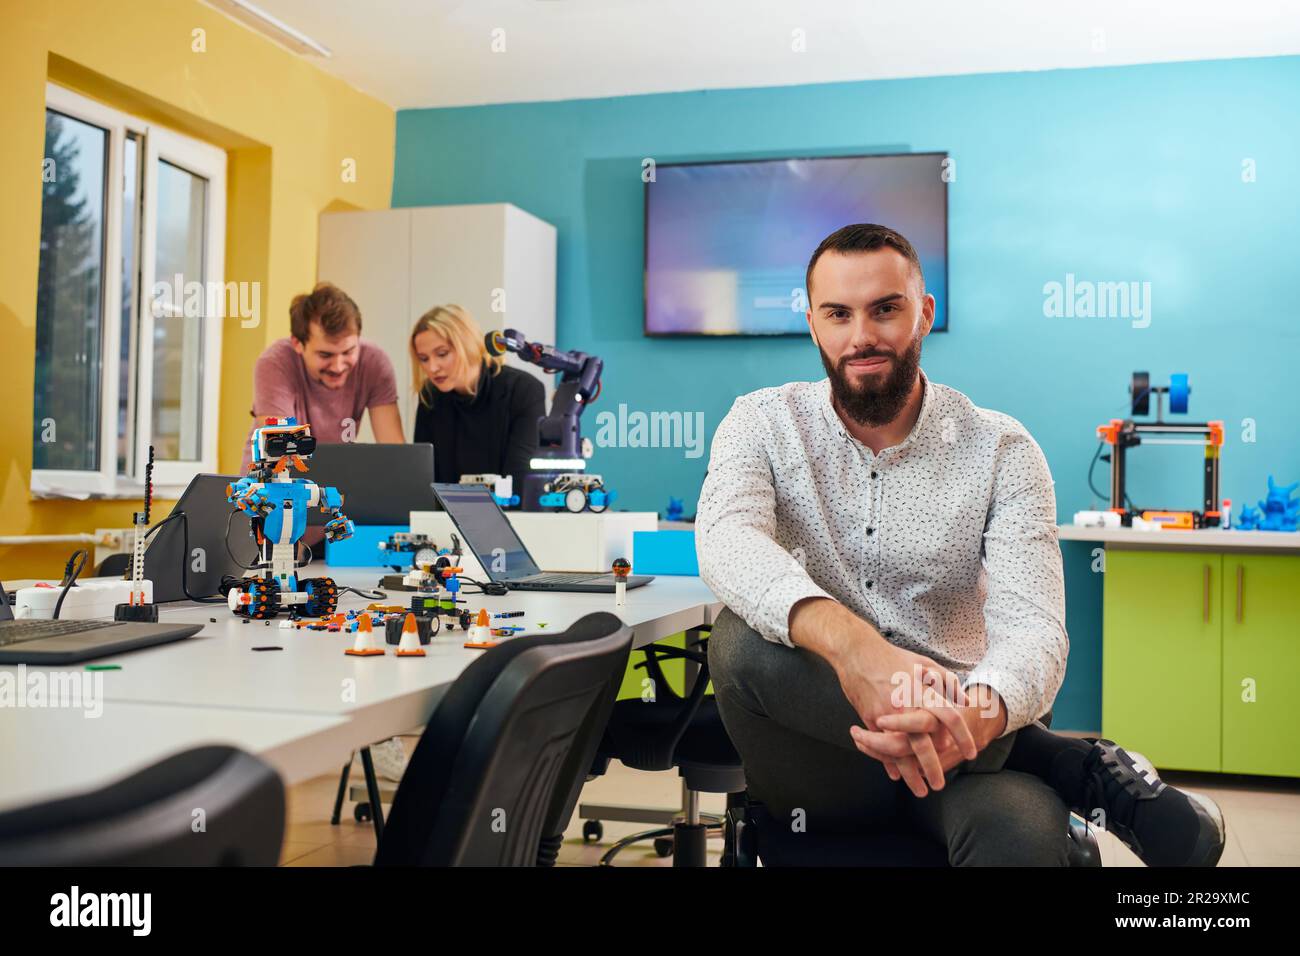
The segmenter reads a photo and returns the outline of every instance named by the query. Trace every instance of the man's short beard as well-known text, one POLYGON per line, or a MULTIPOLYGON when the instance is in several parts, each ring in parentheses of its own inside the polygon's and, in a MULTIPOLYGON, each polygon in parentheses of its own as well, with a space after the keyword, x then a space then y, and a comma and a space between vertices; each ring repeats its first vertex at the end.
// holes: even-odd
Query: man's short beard
POLYGON ((922 336, 916 335, 904 353, 896 358, 890 354, 872 351, 846 355, 836 366, 818 344, 823 365, 829 378, 833 396, 838 407, 858 424, 871 427, 879 427, 894 421, 905 406, 916 379, 920 361, 922 336), (851 385, 848 377, 847 362, 881 355, 890 362, 891 368, 877 386, 869 376, 858 389, 851 385))

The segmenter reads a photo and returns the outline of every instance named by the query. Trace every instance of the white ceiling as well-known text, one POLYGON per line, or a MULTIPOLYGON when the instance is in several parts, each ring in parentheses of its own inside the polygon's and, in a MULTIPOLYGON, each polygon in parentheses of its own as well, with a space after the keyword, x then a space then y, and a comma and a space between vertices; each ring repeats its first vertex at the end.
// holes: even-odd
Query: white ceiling
POLYGON ((882 78, 1051 69, 1300 53, 1300 5, 1292 0, 985 0, 493 0, 252 0, 257 6, 333 50, 333 58, 316 60, 321 67, 394 107, 411 108, 598 97, 668 91, 788 85, 882 78), (795 52, 796 30, 803 30, 805 52, 795 52), (504 52, 493 52, 494 30, 505 45, 504 52))

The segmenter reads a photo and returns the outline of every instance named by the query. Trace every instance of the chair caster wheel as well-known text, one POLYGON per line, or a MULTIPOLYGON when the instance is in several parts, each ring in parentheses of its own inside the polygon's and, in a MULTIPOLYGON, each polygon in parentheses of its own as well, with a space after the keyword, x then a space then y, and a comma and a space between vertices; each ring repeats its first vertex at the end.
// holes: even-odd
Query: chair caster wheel
POLYGON ((354 818, 357 823, 366 823, 371 821, 371 810, 368 802, 358 802, 354 808, 354 818))
POLYGON ((657 856, 661 858, 665 858, 673 854, 674 846, 674 839, 667 837, 654 838, 653 844, 654 850, 657 856))
POLYGON ((598 820, 588 820, 583 822, 582 833, 583 843, 600 842, 603 837, 603 824, 598 820))

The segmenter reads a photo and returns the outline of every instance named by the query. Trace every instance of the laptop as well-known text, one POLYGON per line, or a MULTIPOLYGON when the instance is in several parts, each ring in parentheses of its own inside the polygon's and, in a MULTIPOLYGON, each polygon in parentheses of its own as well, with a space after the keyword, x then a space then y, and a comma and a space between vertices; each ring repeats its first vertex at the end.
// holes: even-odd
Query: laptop
MULTIPOLYGON (((434 480, 434 448, 428 443, 398 444, 341 443, 317 445, 311 459, 307 460, 308 472, 299 476, 310 479, 318 485, 335 487, 344 496, 343 513, 357 525, 410 525, 410 511, 438 511, 437 500, 430 487, 434 480)), ((308 526, 324 525, 330 516, 316 508, 308 511, 308 526)))
POLYGON ((171 510, 171 515, 186 515, 158 528, 149 539, 144 556, 144 577, 152 581, 154 603, 186 600, 185 587, 197 598, 213 596, 219 592, 224 576, 243 578, 246 567, 259 557, 251 535, 248 515, 227 502, 226 487, 238 479, 234 476, 201 474, 194 477, 171 510))
POLYGON ((87 620, 14 619, 7 594, 0 583, 0 664, 41 664, 50 665, 69 664, 187 638, 202 629, 202 624, 124 623, 87 620))
MULTIPOLYGON (((434 483, 432 487, 439 500, 490 579, 514 591, 547 591, 615 593, 615 576, 609 572, 545 572, 539 568, 493 497, 490 489, 476 485, 434 483)), ((625 582, 628 588, 640 587, 653 580, 653 576, 629 575, 625 582)))

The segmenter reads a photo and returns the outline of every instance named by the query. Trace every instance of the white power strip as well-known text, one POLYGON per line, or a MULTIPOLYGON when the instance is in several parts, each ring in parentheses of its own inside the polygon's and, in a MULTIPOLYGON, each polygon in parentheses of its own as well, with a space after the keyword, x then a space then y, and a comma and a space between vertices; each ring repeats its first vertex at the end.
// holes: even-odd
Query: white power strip
MULTIPOLYGON (((59 615, 60 619, 84 620, 91 619, 112 619, 117 605, 129 602, 133 582, 117 578, 91 578, 78 581, 68 592, 59 615)), ((57 582, 44 582, 17 590, 13 596, 13 612, 16 619, 51 619, 63 587, 57 582)), ((152 581, 144 580, 142 584, 146 602, 152 602, 153 594, 152 581)))

